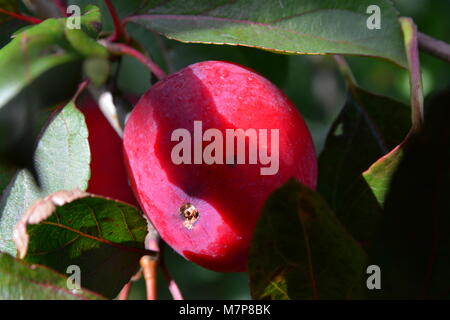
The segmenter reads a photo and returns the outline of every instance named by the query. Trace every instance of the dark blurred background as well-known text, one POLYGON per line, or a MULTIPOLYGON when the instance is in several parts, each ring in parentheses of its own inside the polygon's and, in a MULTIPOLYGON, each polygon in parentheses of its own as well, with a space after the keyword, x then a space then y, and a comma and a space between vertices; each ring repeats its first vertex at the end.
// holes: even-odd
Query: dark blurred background
MULTIPOLYGON (((193 63, 210 59, 231 61, 245 65, 258 71, 280 87, 292 100, 303 115, 311 130, 318 154, 322 150, 325 138, 330 125, 344 104, 346 89, 341 76, 336 69, 332 58, 319 56, 294 56, 280 55, 250 48, 192 44, 185 44, 165 39, 137 26, 129 25, 129 31, 145 48, 159 64, 169 72, 173 72, 193 63)), ((208 271, 185 260, 173 252, 170 248, 166 248, 166 257, 168 266, 186 298, 191 299, 249 299, 248 278, 245 273, 226 274, 208 271)), ((360 86, 372 92, 388 96, 408 104, 409 100, 409 81, 407 71, 389 63, 378 59, 359 57, 346 57, 360 86)), ((450 0, 393 0, 401 15, 413 17, 420 31, 450 43, 450 0)), ((119 72, 119 85, 122 90, 138 94, 145 92, 150 86, 149 75, 139 62, 127 57, 121 64, 119 72)), ((450 86, 450 65, 423 54, 421 58, 425 94, 450 86)), ((82 5, 90 3, 98 5, 104 10, 106 30, 112 30, 112 24, 102 2, 90 0, 73 0, 72 3, 82 5)), ((134 285, 130 299, 145 299, 145 290, 143 282, 139 281, 134 285)), ((128 1, 114 1, 121 15, 128 15, 132 9, 128 1)), ((159 278, 159 298, 170 299, 164 280, 159 278)))

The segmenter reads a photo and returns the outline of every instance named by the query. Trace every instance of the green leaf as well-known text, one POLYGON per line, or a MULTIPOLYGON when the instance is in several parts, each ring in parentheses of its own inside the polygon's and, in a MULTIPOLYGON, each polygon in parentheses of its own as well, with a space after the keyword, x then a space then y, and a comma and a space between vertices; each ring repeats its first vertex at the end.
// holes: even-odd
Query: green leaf
POLYGON ((329 132, 324 149, 319 158, 319 176, 318 189, 330 205, 339 219, 356 239, 366 244, 374 233, 382 210, 373 191, 363 177, 363 172, 369 168, 375 161, 397 146, 406 136, 411 125, 410 118, 410 109, 406 106, 389 98, 374 94, 361 89, 350 82, 347 102, 329 132))
POLYGON ((29 168, 34 174, 35 170, 32 160, 36 142, 41 126, 42 121, 38 121, 45 109, 65 100, 69 100, 75 92, 81 77, 81 61, 74 61, 56 67, 41 75, 5 105, 0 108, 0 136, 9 138, 0 140, 0 161, 16 165, 22 168, 29 168), (54 90, 57 85, 58 90, 54 90))
MULTIPOLYGON (((2 70, 2 76, 0 79, 0 109, 4 107, 11 99, 41 75, 53 68, 81 59, 81 57, 71 46, 65 35, 66 19, 48 19, 38 25, 31 27, 20 33, 8 44, 0 50, 0 70, 2 70)), ((59 79, 63 80, 64 76, 59 79)))
POLYGON ((376 297, 395 299, 449 299, 450 267, 450 197, 450 132, 448 124, 450 113, 448 106, 450 99, 450 91, 447 91, 434 96, 426 107, 425 122, 422 132, 411 136, 408 143, 403 148, 403 155, 392 178, 385 202, 385 211, 373 250, 370 253, 370 262, 381 267, 382 281, 382 289, 375 293, 376 297))
POLYGON ((108 57, 108 53, 107 49, 96 41, 85 32, 80 29, 66 29, 65 31, 67 39, 74 48, 82 55, 86 57, 93 57, 106 59, 108 57))
POLYGON ((111 65, 107 59, 97 58, 91 58, 86 60, 83 66, 84 72, 89 78, 93 85, 98 87, 106 83, 110 74, 111 69, 111 65))
MULTIPOLYGON (((2 73, 0 80, 0 135, 9 137, 0 141, 0 157, 2 161, 12 163, 23 168, 28 168, 34 173, 32 158, 36 141, 37 124, 36 119, 41 110, 68 100, 73 96, 82 77, 82 59, 90 47, 76 37, 68 41, 66 35, 66 19, 48 19, 40 24, 24 29, 17 33, 12 41, 0 50, 0 69, 2 73), (80 47, 84 50, 82 54, 80 47), (72 47, 76 43, 77 47, 72 47)), ((81 17, 81 26, 88 33, 93 34, 100 18, 98 9, 92 9, 87 14, 81 17)), ((93 53, 99 51, 91 49, 93 53)))
POLYGON ((86 190, 90 174, 90 154, 88 140, 88 132, 82 113, 71 103, 65 107, 53 118, 44 132, 37 146, 34 158, 34 164, 37 170, 41 184, 41 189, 37 186, 31 174, 26 170, 20 170, 16 175, 13 181, 5 190, 0 201, 0 250, 15 256, 16 249, 12 240, 12 232, 14 227, 28 207, 36 200, 59 190, 69 190, 77 188, 86 190))
POLYGON ((97 39, 99 35, 102 30, 102 15, 99 7, 91 4, 88 4, 84 9, 84 13, 81 18, 81 30, 82 30, 93 39, 97 39))
POLYGON ((403 155, 403 145, 400 145, 393 150, 376 161, 363 173, 363 177, 372 191, 373 194, 381 207, 384 207, 385 198, 388 191, 392 176, 397 168, 400 162, 403 155))
POLYGON ((188 42, 250 46, 281 53, 298 54, 345 54, 371 56, 384 58, 406 68, 406 59, 403 48, 402 34, 398 20, 397 13, 390 0, 350 0, 346 1, 332 0, 268 0, 262 5, 260 0, 225 1, 221 0, 206 1, 198 0, 174 0, 161 2, 148 11, 147 15, 134 16, 127 20, 141 24, 171 39, 188 42), (366 27, 370 14, 365 13, 370 5, 378 5, 381 10, 382 29, 372 30, 366 27))
POLYGON ((80 300, 103 299, 102 297, 89 291, 84 289, 73 292, 67 288, 67 278, 45 267, 36 265, 29 265, 4 253, 0 253, 0 300, 80 300))
POLYGON ((366 255, 362 249, 347 232, 318 194, 295 181, 291 180, 284 186, 273 193, 266 203, 256 229, 250 251, 249 262, 249 268, 251 292, 253 299, 334 299, 359 298, 365 283, 363 276, 366 264, 366 255))
POLYGON ((138 209, 132 206, 112 200, 92 196, 78 190, 73 191, 60 191, 52 194, 32 205, 17 225, 14 234, 14 239, 21 257, 25 256, 25 262, 44 265, 63 273, 69 265, 78 265, 81 270, 81 286, 102 294, 110 299, 116 297, 120 290, 139 269, 139 260, 143 255, 150 254, 144 248, 144 243, 147 233, 147 223, 138 209))

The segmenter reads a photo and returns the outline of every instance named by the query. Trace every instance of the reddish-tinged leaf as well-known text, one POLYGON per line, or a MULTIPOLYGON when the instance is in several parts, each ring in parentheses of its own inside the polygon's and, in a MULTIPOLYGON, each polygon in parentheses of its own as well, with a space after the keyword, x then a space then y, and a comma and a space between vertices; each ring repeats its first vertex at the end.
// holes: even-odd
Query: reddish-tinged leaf
POLYGON ((375 181, 364 181, 363 173, 378 159, 385 156, 388 152, 396 147, 406 136, 411 124, 409 116, 410 111, 407 106, 388 98, 368 92, 359 88, 354 83, 348 82, 350 87, 346 104, 329 132, 324 149, 319 158, 319 175, 318 190, 328 202, 338 218, 355 238, 365 245, 369 243, 374 233, 383 208, 377 200, 376 184, 380 182, 378 175, 384 175, 382 171, 378 174, 375 181))
POLYGON ((12 255, 16 255, 16 249, 12 239, 13 228, 31 204, 38 199, 60 190, 70 190, 78 188, 82 190, 86 190, 90 174, 90 156, 87 127, 82 114, 71 103, 53 115, 53 117, 43 133, 37 145, 33 160, 41 182, 41 189, 36 185, 34 179, 26 169, 18 171, 12 181, 4 191, 0 200, 0 250, 12 255))
POLYGON ((408 142, 411 135, 421 130, 423 123, 423 94, 418 46, 417 31, 417 27, 410 18, 401 18, 400 21, 404 35, 404 39, 409 68, 411 91, 411 111, 412 127, 410 133, 399 146, 395 148, 392 152, 376 161, 363 175, 376 197, 379 203, 383 206, 385 196, 389 186, 391 178, 394 173, 403 154, 403 148, 408 142))
POLYGON ((256 299, 338 299, 357 298, 362 296, 365 283, 363 276, 366 264, 366 255, 362 249, 339 222, 320 196, 315 192, 292 180, 272 194, 266 203, 256 229, 250 251, 249 264, 250 284, 252 297, 256 299))

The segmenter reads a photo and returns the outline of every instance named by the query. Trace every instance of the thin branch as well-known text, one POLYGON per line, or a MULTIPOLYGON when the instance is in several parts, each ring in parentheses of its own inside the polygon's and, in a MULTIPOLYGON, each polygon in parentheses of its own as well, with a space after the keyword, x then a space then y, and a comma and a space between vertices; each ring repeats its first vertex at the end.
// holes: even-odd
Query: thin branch
POLYGON ((142 268, 140 268, 140 270, 133 276, 132 276, 130 280, 121 290, 118 297, 119 300, 128 300, 130 292, 134 283, 139 280, 142 276, 142 268))
POLYGON ((144 279, 145 279, 147 296, 147 300, 157 300, 157 268, 158 262, 157 258, 146 255, 146 256, 141 257, 140 262, 141 267, 143 271, 144 279))
POLYGON ((38 24, 42 22, 42 20, 34 17, 28 16, 23 15, 5 10, 0 8, 0 13, 2 13, 11 17, 17 20, 23 21, 28 23, 31 24, 38 24))
POLYGON ((128 300, 129 295, 131 288, 134 282, 130 281, 122 288, 119 294, 118 300, 128 300))
POLYGON ((88 86, 91 80, 87 79, 83 81, 79 84, 77 91, 72 99, 74 101, 78 99, 78 98, 81 94, 88 86))
POLYGON ((114 6, 111 1, 112 0, 104 0, 112 19, 114 24, 114 31, 109 40, 114 42, 118 40, 122 37, 123 37, 127 40, 128 38, 121 21, 114 6))
POLYGON ((408 62, 410 78, 410 82, 412 119, 412 130, 415 132, 419 132, 423 126, 423 103, 424 103, 422 83, 418 44, 418 34, 417 27, 412 19, 407 17, 401 17, 400 20, 401 27, 404 35, 405 48, 408 62))
POLYGON ((127 45, 120 43, 113 43, 109 41, 101 40, 100 43, 106 47, 111 53, 116 54, 120 54, 127 55, 131 56, 135 58, 147 67, 159 80, 163 79, 167 76, 165 72, 154 62, 148 57, 143 54, 137 50, 127 45))
POLYGON ((450 45, 445 42, 431 37, 423 33, 419 32, 418 34, 419 48, 423 51, 444 61, 450 63, 450 45))
POLYGON ((174 300, 183 300, 183 296, 176 282, 172 277, 166 265, 163 253, 164 250, 161 250, 160 253, 159 259, 160 263, 160 267, 163 273, 163 275, 168 285, 168 288, 174 300))
POLYGON ((341 73, 349 86, 353 86, 357 84, 356 80, 350 67, 345 59, 345 58, 340 55, 333 55, 333 57, 341 73))
POLYGON ((146 288, 147 300, 157 300, 157 275, 159 260, 159 236, 149 221, 147 221, 148 225, 148 233, 145 240, 145 248, 153 251, 158 253, 157 255, 152 257, 148 256, 143 256, 140 260, 140 264, 142 273, 144 277, 146 288))

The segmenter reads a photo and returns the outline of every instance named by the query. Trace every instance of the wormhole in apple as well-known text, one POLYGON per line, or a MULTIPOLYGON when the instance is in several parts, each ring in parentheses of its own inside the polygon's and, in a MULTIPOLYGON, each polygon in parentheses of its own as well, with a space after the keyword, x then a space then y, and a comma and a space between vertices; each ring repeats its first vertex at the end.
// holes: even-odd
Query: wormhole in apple
POLYGON ((187 229, 191 229, 195 226, 194 225, 199 218, 199 212, 195 206, 190 203, 184 203, 180 208, 180 212, 182 216, 185 220, 184 220, 183 224, 187 229))

